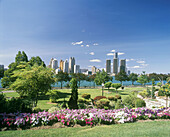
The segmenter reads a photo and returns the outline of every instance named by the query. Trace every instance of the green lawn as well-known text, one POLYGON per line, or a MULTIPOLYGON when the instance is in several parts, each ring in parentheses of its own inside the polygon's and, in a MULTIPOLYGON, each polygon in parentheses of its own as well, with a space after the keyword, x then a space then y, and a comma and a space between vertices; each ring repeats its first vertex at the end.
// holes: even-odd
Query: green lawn
MULTIPOLYGON (((81 95, 85 93, 89 93, 91 94, 91 98, 93 98, 97 96, 101 96, 102 94, 102 89, 98 89, 97 88, 93 89, 78 89, 79 97, 80 99, 81 97, 81 95)), ((128 95, 129 95, 131 91, 139 91, 146 90, 146 87, 125 87, 124 91, 119 89, 118 91, 118 95, 119 93, 122 97, 123 98, 128 95)), ((64 101, 64 98, 67 102, 68 101, 71 95, 71 89, 58 89, 59 93, 60 99, 58 99, 59 104, 60 103, 64 101)), ((49 100, 48 99, 46 100, 39 100, 38 103, 38 107, 42 109, 48 109, 52 107, 53 106, 55 106, 55 104, 48 104, 49 100)), ((116 93, 115 89, 112 89, 112 88, 108 90, 106 89, 104 89, 104 96, 106 96, 106 97, 115 95, 116 93)), ((8 93, 3 93, 7 96, 5 97, 19 97, 19 94, 15 92, 10 92, 8 93)))
POLYGON ((136 123, 131 123, 121 124, 111 125, 97 126, 92 128, 88 127, 66 128, 43 129, 35 130, 29 130, 11 131, 4 131, 0 132, 0 136, 3 137, 57 137, 55 136, 60 137, 169 137, 170 135, 170 131, 169 133, 170 127, 170 121, 150 121, 152 122, 136 123))

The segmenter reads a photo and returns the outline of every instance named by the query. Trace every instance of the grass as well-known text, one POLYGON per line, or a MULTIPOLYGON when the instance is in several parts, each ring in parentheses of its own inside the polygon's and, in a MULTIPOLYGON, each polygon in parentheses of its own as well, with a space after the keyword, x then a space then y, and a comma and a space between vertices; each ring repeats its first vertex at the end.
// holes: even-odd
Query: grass
POLYGON ((170 121, 150 121, 152 122, 134 123, 118 124, 114 125, 110 125, 98 126, 91 128, 87 126, 86 127, 68 128, 61 128, 49 129, 29 130, 9 131, 1 131, 0 134, 1 137, 16 137, 14 136, 20 137, 24 136, 25 137, 44 137, 48 136, 53 137, 59 136, 57 137, 108 137, 112 136, 121 137, 167 137, 170 135, 169 131, 170 127, 170 121))
MULTIPOLYGON (((97 96, 101 96, 102 94, 102 89, 98 89, 97 88, 93 89, 79 89, 78 91, 78 95, 79 93, 78 97, 81 98, 81 95, 85 93, 89 93, 91 94, 91 98, 93 98, 97 96)), ((123 90, 119 89, 118 92, 118 94, 120 94, 122 98, 123 98, 129 95, 131 91, 141 91, 146 90, 146 87, 125 87, 125 89, 123 90)), ((64 100, 64 98, 67 102, 68 101, 71 95, 71 89, 58 89, 60 98, 56 101, 58 101, 58 103, 62 103, 64 100)), ((43 100, 39 100, 37 106, 38 107, 42 109, 48 109, 52 107, 53 106, 55 106, 55 104, 49 104, 49 99, 41 99, 43 100)), ((115 90, 116 89, 111 88, 108 90, 109 89, 104 89, 104 96, 108 97, 109 96, 115 96, 113 95, 117 94, 115 90)), ((15 92, 7 92, 9 93, 4 93, 6 97, 19 97, 19 94, 15 92)))

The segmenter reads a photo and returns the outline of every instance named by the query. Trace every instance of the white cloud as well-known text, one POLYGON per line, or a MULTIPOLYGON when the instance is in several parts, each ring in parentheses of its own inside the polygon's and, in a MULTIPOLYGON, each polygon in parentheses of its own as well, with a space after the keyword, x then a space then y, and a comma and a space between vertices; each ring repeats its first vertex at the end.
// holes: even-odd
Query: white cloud
MULTIPOLYGON (((111 56, 115 55, 115 53, 108 53, 107 56, 111 56)), ((126 53, 124 53, 118 52, 118 55, 122 55, 126 53)))
POLYGON ((81 42, 72 42, 72 45, 79 45, 83 43, 83 41, 79 41, 81 42))
POLYGON ((89 47, 91 45, 86 45, 86 47, 89 47))
POLYGON ((146 62, 144 61, 135 61, 140 64, 144 64, 146 62))
POLYGON ((134 67, 130 67, 133 68, 143 68, 140 66, 132 66, 134 67))
POLYGON ((97 43, 92 44, 95 46, 100 45, 97 43))
POLYGON ((84 45, 81 45, 81 47, 84 47, 84 45))
POLYGON ((126 59, 127 63, 129 61, 134 61, 136 59, 126 59))
POLYGON ((141 64, 142 66, 146 67, 150 64, 141 64))
POLYGON ((88 54, 93 55, 94 55, 94 52, 91 52, 88 54))
POLYGON ((94 59, 90 60, 90 62, 101 62, 101 60, 97 59, 94 59))
POLYGON ((111 50, 110 52, 115 52, 115 50, 111 50))
POLYGON ((88 68, 92 68, 94 66, 89 65, 91 66, 88 66, 88 68))

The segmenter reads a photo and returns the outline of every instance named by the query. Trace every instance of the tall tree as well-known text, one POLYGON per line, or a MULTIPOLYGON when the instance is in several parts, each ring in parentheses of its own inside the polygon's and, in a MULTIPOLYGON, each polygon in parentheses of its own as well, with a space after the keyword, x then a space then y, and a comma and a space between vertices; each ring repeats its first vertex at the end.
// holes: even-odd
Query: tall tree
POLYGON ((4 68, 0 68, 0 77, 1 79, 4 75, 4 68))
POLYGON ((27 68, 17 71, 15 71, 13 76, 18 78, 16 80, 16 81, 10 85, 10 89, 11 88, 17 91, 20 95, 21 96, 27 96, 31 98, 33 103, 33 106, 36 107, 38 102, 38 98, 40 94, 44 94, 50 89, 52 84, 55 83, 54 71, 53 70, 48 68, 44 68, 43 66, 34 65, 33 67, 29 66, 27 68))
POLYGON ((125 71, 121 71, 116 75, 115 76, 115 80, 117 80, 121 82, 121 86, 123 81, 128 81, 129 80, 128 76, 125 71))
POLYGON ((70 82, 70 86, 72 90, 72 93, 68 103, 69 109, 78 109, 78 103, 77 105, 78 95, 78 89, 77 82, 76 78, 72 78, 72 80, 70 82))
POLYGON ((15 58, 15 62, 18 64, 21 62, 28 62, 28 58, 24 51, 23 50, 21 54, 21 51, 18 51, 18 53, 15 58))
POLYGON ((43 60, 38 56, 34 57, 31 57, 30 61, 29 59, 29 64, 32 66, 36 64, 39 66, 41 65, 45 67, 46 66, 44 62, 45 61, 41 61, 43 60))
POLYGON ((71 73, 71 77, 73 78, 77 78, 76 79, 78 83, 80 89, 81 83, 82 81, 87 79, 87 76, 85 74, 79 73, 71 73))
POLYGON ((96 74, 92 74, 94 75, 91 75, 88 77, 90 82, 93 82, 93 86, 95 89, 95 82, 94 81, 96 77, 96 74))
POLYGON ((142 84, 143 86, 147 83, 149 82, 149 78, 145 73, 145 71, 142 72, 142 73, 138 78, 137 82, 142 84))
POLYGON ((57 75, 56 73, 57 82, 60 82, 61 84, 61 88, 62 90, 63 82, 66 82, 70 80, 70 78, 67 72, 60 71, 60 73, 59 71, 57 75))
POLYGON ((112 81, 112 77, 107 74, 108 73, 104 71, 104 70, 103 68, 102 72, 97 72, 96 75, 95 80, 94 80, 97 85, 101 85, 103 83, 104 84, 109 81, 112 81))
POLYGON ((134 82, 138 80, 137 77, 138 79, 138 75, 134 73, 131 73, 129 76, 129 80, 132 81, 132 85, 134 85, 134 82))

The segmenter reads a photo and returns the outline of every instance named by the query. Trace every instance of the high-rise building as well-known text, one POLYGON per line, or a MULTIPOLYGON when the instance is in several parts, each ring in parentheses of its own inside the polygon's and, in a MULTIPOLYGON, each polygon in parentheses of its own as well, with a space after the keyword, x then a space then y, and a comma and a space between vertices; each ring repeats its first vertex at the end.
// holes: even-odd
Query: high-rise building
POLYGON ((88 71, 88 69, 80 69, 80 73, 84 73, 88 71))
POLYGON ((126 72, 126 59, 122 59, 121 61, 120 59, 120 71, 122 71, 126 72))
POLYGON ((55 69, 55 71, 58 67, 58 63, 57 59, 53 59, 51 64, 51 68, 55 69))
POLYGON ((95 74, 96 74, 96 71, 98 69, 94 66, 92 66, 92 75, 95 74))
POLYGON ((53 58, 52 57, 48 66, 48 68, 52 68, 52 61, 55 59, 53 58))
POLYGON ((69 64, 67 60, 67 58, 64 62, 63 67, 63 72, 67 72, 68 74, 69 70, 69 64))
POLYGON ((60 70, 63 71, 64 63, 64 61, 62 60, 60 60, 60 70))
POLYGON ((114 75, 118 74, 118 68, 119 64, 118 53, 116 52, 113 59, 113 73, 114 75))
POLYGON ((80 73, 80 66, 78 65, 74 65, 74 73, 80 73))
POLYGON ((107 73, 111 73, 111 60, 106 60, 106 71, 107 73))
POLYGON ((74 57, 70 57, 69 62, 69 73, 74 73, 75 58, 74 57))
POLYGON ((0 65, 0 69, 4 69, 4 65, 0 65))
POLYGON ((128 73, 129 76, 131 73, 131 71, 129 69, 127 73, 128 73))

